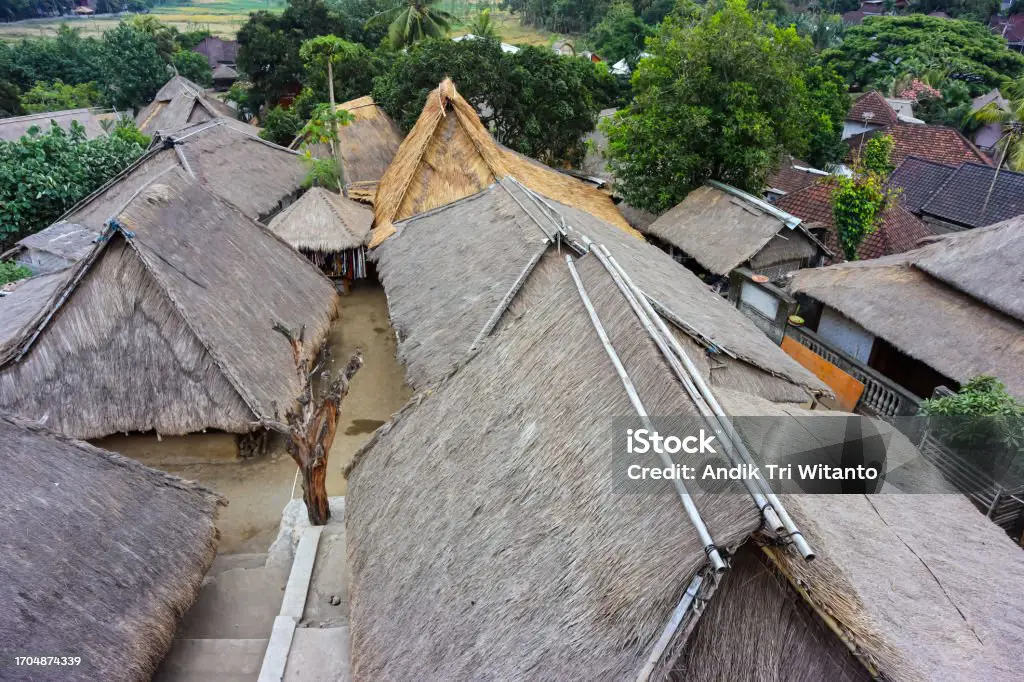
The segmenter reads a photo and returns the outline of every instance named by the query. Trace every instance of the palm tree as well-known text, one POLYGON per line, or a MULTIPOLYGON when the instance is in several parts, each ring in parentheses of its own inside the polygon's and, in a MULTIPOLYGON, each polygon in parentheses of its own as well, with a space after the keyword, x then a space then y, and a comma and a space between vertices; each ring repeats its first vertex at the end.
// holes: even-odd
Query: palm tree
POLYGON ((1000 171, 1004 165, 1012 171, 1024 171, 1024 76, 1004 88, 1008 100, 1004 106, 995 101, 989 103, 977 111, 970 114, 969 119, 982 125, 997 124, 1001 126, 1002 135, 995 147, 998 159, 994 176, 983 205, 982 216, 986 213, 989 201, 1000 171))
POLYGON ((435 7, 441 0, 402 0, 397 6, 371 17, 367 22, 367 27, 383 25, 388 25, 388 39, 392 48, 399 49, 428 38, 444 37, 450 29, 450 23, 456 18, 451 14, 435 7))
POLYGON ((468 33, 483 38, 490 38, 497 39, 499 38, 495 24, 490 18, 490 9, 488 8, 481 11, 466 28, 468 33))

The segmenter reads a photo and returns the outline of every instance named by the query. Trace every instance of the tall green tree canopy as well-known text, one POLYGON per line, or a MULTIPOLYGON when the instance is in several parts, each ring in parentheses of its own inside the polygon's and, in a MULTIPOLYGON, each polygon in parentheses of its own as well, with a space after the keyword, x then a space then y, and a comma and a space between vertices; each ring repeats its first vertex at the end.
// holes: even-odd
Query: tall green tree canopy
POLYGON ((1004 39, 991 33, 986 26, 972 21, 951 20, 921 15, 866 17, 862 25, 848 28, 841 46, 824 52, 823 56, 848 82, 862 87, 877 86, 883 89, 904 74, 922 74, 935 69, 945 70, 954 78, 968 83, 976 96, 1024 73, 1024 55, 1009 50, 1004 39))
POLYGON ((594 50, 603 58, 613 64, 625 58, 634 65, 644 48, 645 39, 654 32, 637 16, 631 3, 620 0, 610 7, 608 11, 601 20, 588 34, 588 39, 594 50))
POLYGON ((410 129, 420 114, 427 95, 447 76, 453 79, 461 95, 476 108, 485 124, 491 126, 498 141, 525 154, 554 164, 578 161, 584 151, 579 139, 593 128, 597 113, 606 103, 605 92, 615 87, 609 74, 586 60, 563 58, 548 49, 525 47, 515 54, 503 53, 497 40, 479 39, 470 41, 429 40, 415 45, 397 57, 391 68, 376 80, 373 92, 374 99, 405 130, 410 129))
POLYGON ((95 190, 143 154, 144 148, 128 135, 115 134, 88 140, 82 127, 75 121, 69 133, 53 123, 47 131, 35 128, 26 136, 17 141, 0 141, 0 250, 5 250, 22 237, 46 227, 77 202, 95 190))
POLYGON ((417 42, 430 38, 441 38, 446 36, 455 17, 438 6, 441 0, 398 0, 398 4, 374 16, 367 22, 368 26, 386 25, 388 29, 388 42, 393 49, 400 49, 417 42))
POLYGON ((654 211, 669 209, 706 180, 712 177, 752 192, 760 192, 784 151, 820 165, 836 152, 849 102, 839 79, 819 63, 811 45, 792 28, 780 29, 747 10, 744 0, 727 0, 719 9, 690 7, 665 20, 647 49, 653 56, 642 60, 633 78, 634 101, 607 125, 610 163, 620 190, 632 205, 654 211))
POLYGON ((100 86, 109 104, 117 109, 140 109, 150 102, 155 94, 166 82, 170 75, 165 60, 160 56, 155 42, 149 34, 122 23, 104 34, 100 86))
POLYGON ((58 80, 52 83, 40 82, 22 96, 22 103, 27 113, 41 113, 96 106, 100 101, 101 95, 95 83, 87 83, 75 85, 70 85, 58 80))

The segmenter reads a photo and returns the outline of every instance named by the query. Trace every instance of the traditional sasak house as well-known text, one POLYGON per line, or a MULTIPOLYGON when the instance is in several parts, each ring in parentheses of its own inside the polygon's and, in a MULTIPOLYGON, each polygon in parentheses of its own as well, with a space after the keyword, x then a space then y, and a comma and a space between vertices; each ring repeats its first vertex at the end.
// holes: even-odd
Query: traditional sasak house
POLYGON ((27 679, 39 675, 28 664, 18 667, 16 657, 56 656, 77 659, 60 666, 59 679, 81 681, 112 679, 148 681, 169 649, 178 622, 197 598, 204 575, 214 560, 218 538, 215 520, 219 497, 200 486, 148 468, 132 460, 47 431, 34 423, 0 414, 0 457, 5 469, 0 481, 0 539, 3 579, 0 583, 0 653, 4 656, 3 679, 27 679))
POLYGON ((608 195, 590 186, 497 144, 480 121, 474 108, 459 95, 451 81, 446 79, 427 97, 422 114, 404 141, 380 183, 374 204, 375 222, 371 245, 375 246, 394 233, 396 222, 480 192, 502 178, 511 176, 541 196, 585 211, 638 237, 616 208, 608 195))
POLYGON ((953 389, 979 375, 996 376, 1015 396, 1024 397, 1024 308, 1020 291, 1024 253, 1024 216, 998 224, 934 238, 934 243, 897 255, 793 273, 792 290, 817 302, 822 308, 817 320, 808 315, 808 323, 823 343, 855 359, 921 398, 929 398, 938 385, 953 389))
POLYGON ((220 117, 237 118, 236 111, 226 104, 207 94, 201 86, 179 75, 175 75, 155 95, 153 101, 139 112, 135 119, 136 125, 141 132, 150 135, 160 132, 166 133, 176 131, 187 126, 211 120, 220 117))
POLYGON ((694 190, 679 204, 661 216, 644 230, 645 235, 655 238, 677 260, 699 273, 715 279, 727 277, 735 268, 744 267, 775 282, 782 280, 791 271, 805 267, 816 267, 833 254, 811 232, 802 219, 734 187, 710 180, 706 185, 694 190))
MULTIPOLYGON (((402 142, 401 132, 392 119, 368 95, 338 105, 338 109, 348 111, 354 120, 338 129, 339 147, 347 197, 372 204, 376 193, 378 183, 390 164, 402 142)), ((310 151, 315 156, 323 158, 330 156, 329 144, 314 144, 310 151)), ((297 150, 305 142, 300 136, 290 146, 297 150)))
POLYGON ((192 126, 170 134, 156 136, 150 150, 141 158, 71 209, 58 221, 83 225, 98 232, 103 230, 108 219, 154 178, 171 168, 178 168, 197 181, 208 191, 237 208, 249 218, 264 222, 300 195, 308 170, 298 153, 259 138, 254 128, 234 120, 219 118, 192 126))
POLYGON ((294 248, 300 251, 330 277, 343 279, 348 285, 352 280, 367 278, 367 272, 364 247, 369 238, 373 215, 371 210, 337 193, 315 186, 272 219, 268 225, 269 229, 294 248))
POLYGON ((30 269, 35 274, 52 272, 66 268, 84 258, 93 247, 97 236, 95 231, 84 226, 71 223, 57 223, 22 239, 11 249, 0 255, 0 261, 11 260, 30 269))
POLYGON ((28 279, 0 301, 0 408, 43 423, 64 435, 93 439, 116 433, 141 432, 174 435, 213 429, 242 435, 258 429, 260 421, 285 412, 302 393, 290 342, 274 326, 303 331, 303 353, 316 353, 337 310, 333 284, 296 251, 236 208, 214 196, 179 168, 173 167, 147 180, 110 216, 100 242, 85 259, 69 270, 28 279))

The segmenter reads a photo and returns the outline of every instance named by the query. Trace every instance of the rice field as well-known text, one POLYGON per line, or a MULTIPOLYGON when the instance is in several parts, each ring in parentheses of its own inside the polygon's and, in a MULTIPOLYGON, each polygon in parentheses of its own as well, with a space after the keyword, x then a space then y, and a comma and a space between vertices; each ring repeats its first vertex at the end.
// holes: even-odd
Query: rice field
MULTIPOLYGON (((161 21, 177 28, 182 31, 204 29, 224 38, 233 38, 247 19, 249 13, 258 10, 283 11, 285 0, 193 0, 177 5, 162 5, 154 8, 151 13, 161 21)), ((115 26, 121 19, 116 16, 70 17, 35 19, 11 23, 0 23, 0 40, 10 41, 25 38, 54 36, 62 23, 67 23, 88 36, 97 36, 115 26)), ((491 16, 503 41, 515 44, 548 45, 558 36, 552 33, 520 25, 518 19, 507 12, 492 10, 491 16)), ((468 17, 476 12, 477 3, 464 0, 448 0, 440 5, 447 11, 459 17, 468 17)), ((467 33, 459 21, 452 26, 452 36, 467 33)))

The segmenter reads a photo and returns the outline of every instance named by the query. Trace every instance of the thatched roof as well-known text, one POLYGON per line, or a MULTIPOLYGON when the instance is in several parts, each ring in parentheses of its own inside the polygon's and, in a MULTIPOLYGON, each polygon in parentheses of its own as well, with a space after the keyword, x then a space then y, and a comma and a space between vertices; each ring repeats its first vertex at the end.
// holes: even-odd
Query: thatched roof
POLYGON ((312 251, 333 252, 362 247, 368 239, 373 216, 370 210, 338 194, 315 186, 272 219, 267 227, 294 248, 312 251))
MULTIPOLYGON (((353 672, 356 679, 634 679, 689 581, 707 560, 677 497, 616 492, 609 481, 609 424, 634 410, 581 302, 564 260, 566 250, 551 251, 517 296, 508 319, 477 355, 444 381, 421 394, 369 442, 350 469, 345 518, 350 562, 353 672)), ((595 255, 578 257, 575 264, 599 315, 650 413, 694 417, 695 409, 595 255)), ((741 542, 759 523, 757 510, 745 494, 712 494, 694 490, 693 496, 716 541, 725 547, 741 542)))
MULTIPOLYGON (((369 95, 336 105, 338 110, 347 110, 355 118, 349 124, 339 127, 338 132, 346 189, 349 197, 370 204, 374 202, 377 185, 394 158, 402 142, 402 135, 397 125, 374 101, 369 95)), ((331 155, 329 144, 321 143, 312 145, 312 154, 317 157, 325 158, 331 155)), ((291 148, 296 149, 305 141, 301 136, 292 141, 291 148)))
POLYGON ((293 200, 302 190, 302 184, 308 171, 298 153, 259 138, 252 127, 229 119, 218 119, 190 127, 162 137, 145 155, 91 195, 74 206, 59 221, 77 223, 99 231, 103 229, 107 221, 144 186, 155 177, 170 168, 179 168, 196 179, 207 190, 236 207, 250 218, 263 221, 293 200))
POLYGON ((477 195, 396 224, 397 236, 386 241, 373 252, 378 264, 378 272, 388 294, 392 322, 399 340, 398 356, 407 365, 409 383, 419 388, 442 376, 465 357, 490 318, 504 309, 499 305, 520 278, 531 274, 526 268, 548 247, 548 238, 563 226, 604 242, 647 294, 658 301, 676 323, 686 328, 690 337, 716 349, 716 359, 748 366, 752 374, 780 377, 776 383, 818 391, 828 391, 816 378, 781 351, 749 321, 664 252, 582 211, 562 204, 541 201, 521 185, 507 178, 477 195))
POLYGON ((29 280, 0 303, 15 309, 19 329, 0 350, 0 407, 28 418, 45 419, 47 426, 72 437, 94 438, 118 432, 147 431, 176 435, 211 428, 245 433, 256 427, 255 421, 286 409, 301 391, 289 342, 272 328, 277 322, 293 330, 305 326, 305 352, 315 351, 325 336, 335 311, 335 288, 307 260, 267 230, 209 193, 178 168, 150 180, 115 216, 102 244, 84 261, 52 279, 29 280), (31 296, 37 308, 17 302, 21 293, 31 296))
POLYGON ((817 299, 915 359, 920 360, 942 374, 961 383, 981 374, 994 375, 1004 382, 1013 394, 1024 397, 1024 317, 1020 302, 1020 264, 1024 258, 1024 218, 1016 218, 1000 224, 938 239, 935 243, 895 256, 795 272, 792 289, 817 299))
POLYGON ((620 215, 608 195, 575 179, 499 146, 485 129, 473 107, 460 96, 451 80, 445 80, 428 96, 422 113, 381 180, 375 200, 375 227, 370 246, 376 246, 393 234, 396 222, 480 192, 497 180, 510 176, 545 197, 583 210, 634 235, 639 236, 620 215))
POLYGON ((37 126, 43 134, 50 129, 51 121, 56 123, 65 130, 70 130, 73 121, 82 125, 85 130, 86 136, 90 139, 106 135, 100 122, 101 118, 99 110, 87 108, 41 113, 0 119, 0 140, 7 141, 16 141, 28 133, 29 129, 37 126))
POLYGON ((140 111, 135 120, 136 124, 140 131, 148 135, 152 135, 158 132, 173 132, 190 125, 207 121, 220 117, 237 118, 237 112, 226 104, 207 94, 201 86, 179 75, 175 75, 157 92, 152 102, 140 111))
POLYGON ((87 256, 94 246, 99 232, 85 226, 71 223, 56 223, 22 239, 12 248, 0 255, 0 261, 13 260, 27 266, 35 273, 50 272, 65 268, 87 256))
POLYGON ((61 680, 149 680, 171 644, 177 623, 194 602, 216 553, 217 533, 214 523, 218 497, 200 486, 148 468, 132 460, 44 430, 38 426, 0 414, 0 457, 5 471, 0 480, 0 544, 3 549, 3 579, 0 583, 0 638, 6 657, 4 679, 27 679, 40 674, 15 666, 14 655, 81 656, 81 665, 60 667, 61 680))
POLYGON ((215 80, 236 80, 239 75, 235 68, 227 64, 222 63, 215 67, 212 72, 212 78, 215 80))
POLYGON ((726 275, 737 267, 748 262, 779 236, 803 247, 797 249, 796 258, 813 256, 816 247, 827 253, 831 253, 812 236, 802 224, 801 219, 771 205, 764 201, 730 186, 712 182, 693 191, 680 203, 654 221, 645 231, 676 247, 695 259, 703 267, 716 275, 726 275))

